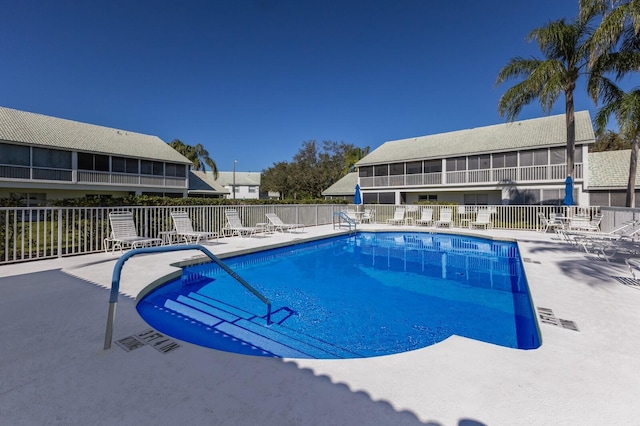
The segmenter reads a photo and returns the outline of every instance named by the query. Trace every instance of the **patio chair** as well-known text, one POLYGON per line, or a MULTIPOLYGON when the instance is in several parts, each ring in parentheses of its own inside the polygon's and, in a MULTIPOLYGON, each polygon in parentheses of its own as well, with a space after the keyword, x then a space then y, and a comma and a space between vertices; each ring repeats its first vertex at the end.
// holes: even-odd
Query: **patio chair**
POLYGON ((452 215, 452 211, 451 208, 442 208, 440 211, 439 219, 435 222, 435 226, 438 227, 443 226, 447 226, 451 228, 453 225, 452 215))
POLYGON ((227 209, 225 213, 227 221, 227 225, 223 228, 225 232, 228 231, 233 235, 252 237, 256 232, 264 230, 263 228, 255 227, 244 226, 239 216, 237 211, 233 209, 227 209))
POLYGON ((365 209, 361 219, 361 223, 374 223, 374 219, 375 213, 370 209, 365 209))
POLYGON ((429 208, 423 208, 421 212, 421 217, 414 222, 418 225, 433 225, 434 222, 433 217, 433 209, 429 208))
POLYGON ((111 232, 110 237, 104 239, 104 246, 105 252, 108 252, 110 247, 113 254, 117 248, 122 252, 124 248, 129 247, 133 249, 148 246, 160 245, 163 241, 159 238, 155 238, 143 237, 138 235, 132 212, 112 212, 108 214, 111 228, 111 232))
POLYGON ((171 216, 173 221, 176 234, 178 238, 184 240, 185 243, 192 243, 199 244, 201 240, 208 240, 215 237, 217 242, 219 239, 219 235, 217 232, 197 231, 193 230, 192 222, 187 211, 172 211, 171 216))
POLYGON ((544 233, 548 232, 549 228, 555 232, 558 230, 563 228, 563 224, 554 220, 548 219, 546 217, 542 212, 538 213, 538 217, 540 220, 543 230, 544 233))
POLYGON ((394 214, 394 217, 392 218, 387 219, 386 223, 389 224, 393 225, 404 224, 405 222, 405 213, 406 209, 403 207, 397 207, 394 214))
POLYGON ((482 227, 486 229, 491 228, 493 225, 490 217, 492 213, 488 210, 479 210, 477 213, 476 220, 470 222, 469 226, 470 228, 477 227, 482 227))
POLYGON ((266 216, 269 221, 269 227, 273 230, 284 232, 284 231, 291 232, 292 230, 299 229, 304 232, 305 225, 301 224, 291 224, 285 223, 274 213, 267 213, 266 216))

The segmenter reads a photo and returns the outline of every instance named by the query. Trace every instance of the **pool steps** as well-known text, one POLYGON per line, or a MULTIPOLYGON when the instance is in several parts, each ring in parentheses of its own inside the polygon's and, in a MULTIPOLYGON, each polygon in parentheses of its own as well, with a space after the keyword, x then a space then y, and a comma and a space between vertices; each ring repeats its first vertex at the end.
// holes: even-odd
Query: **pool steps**
POLYGON ((328 359, 353 358, 355 354, 351 352, 279 324, 292 313, 288 310, 280 310, 272 312, 271 325, 267 326, 266 319, 222 302, 197 293, 191 292, 188 296, 175 294, 170 298, 163 300, 154 300, 154 304, 177 313, 233 337, 258 347, 279 357, 304 358, 319 358, 328 359))

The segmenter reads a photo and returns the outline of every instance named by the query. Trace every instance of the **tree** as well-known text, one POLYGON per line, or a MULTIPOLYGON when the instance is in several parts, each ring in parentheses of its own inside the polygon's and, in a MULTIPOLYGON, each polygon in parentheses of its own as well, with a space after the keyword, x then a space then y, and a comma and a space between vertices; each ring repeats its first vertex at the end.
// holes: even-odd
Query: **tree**
POLYGON ((343 142, 325 141, 320 144, 313 140, 304 142, 290 163, 284 162, 276 163, 271 167, 263 171, 261 186, 265 190, 279 191, 283 198, 290 198, 303 200, 321 198, 323 191, 345 175, 352 166, 369 151, 369 146, 363 149, 343 142))
POLYGON ((623 38, 628 42, 633 42, 637 37, 640 32, 640 0, 579 0, 580 12, 580 16, 582 20, 589 20, 596 16, 601 16, 602 20, 592 35, 590 43, 590 51, 591 61, 595 62, 597 58, 608 53, 613 48, 617 46, 623 38))
POLYGON ((616 81, 621 80, 626 74, 640 70, 640 40, 638 36, 640 29, 640 0, 580 0, 580 13, 583 19, 598 16, 603 17, 590 40, 590 61, 592 77, 587 91, 595 102, 602 101, 603 105, 595 117, 596 130, 600 133, 604 132, 610 116, 615 116, 622 135, 632 142, 626 197, 626 207, 635 207, 635 189, 638 155, 640 144, 640 88, 626 93, 607 76, 613 75, 616 81))
POLYGON ((286 162, 277 162, 271 167, 265 170, 263 170, 261 178, 261 188, 262 190, 279 192, 281 200, 290 198, 290 194, 291 186, 289 181, 290 179, 290 165, 286 162))
POLYGON ((596 133, 596 142, 589 147, 589 152, 598 152, 622 150, 629 149, 631 148, 631 144, 629 141, 622 137, 622 135, 616 132, 609 130, 603 132, 601 131, 596 133))
POLYGON ((538 99, 544 112, 549 112, 562 93, 565 97, 565 107, 567 146, 566 166, 568 175, 573 177, 574 169, 575 142, 574 91, 579 77, 587 71, 589 52, 587 42, 590 32, 587 19, 579 19, 567 24, 563 18, 531 31, 528 37, 529 41, 536 41, 544 57, 543 59, 514 57, 500 71, 497 78, 498 85, 512 78, 525 78, 520 82, 508 89, 498 102, 499 115, 511 121, 515 120, 524 106, 538 99))
POLYGON ((218 179, 218 170, 216 164, 209 156, 209 154, 202 144, 198 144, 194 146, 189 145, 184 143, 178 139, 174 139, 169 145, 192 162, 194 170, 201 171, 206 171, 206 165, 208 165, 212 172, 214 179, 218 179))
POLYGON ((345 166, 343 170, 343 174, 346 174, 352 171, 356 163, 367 155, 369 154, 370 149, 369 145, 364 148, 356 147, 352 145, 348 145, 345 150, 345 166))
POLYGON ((620 130, 623 135, 632 141, 629 171, 626 199, 626 207, 635 207, 635 187, 638 159, 638 155, 640 144, 640 89, 636 89, 627 93, 617 88, 610 87, 609 92, 606 98, 606 103, 597 113, 595 119, 596 127, 597 131, 602 131, 607 127, 609 116, 614 115, 620 126, 620 130))

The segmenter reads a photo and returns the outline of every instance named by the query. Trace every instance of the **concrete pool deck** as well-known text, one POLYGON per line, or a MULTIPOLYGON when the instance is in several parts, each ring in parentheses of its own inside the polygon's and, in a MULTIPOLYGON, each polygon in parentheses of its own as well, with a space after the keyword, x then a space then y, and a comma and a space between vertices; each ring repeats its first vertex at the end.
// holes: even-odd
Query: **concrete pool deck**
MULTIPOLYGON (((104 253, 0 266, 0 425, 169 425, 460 425, 635 425, 640 423, 640 287, 622 283, 617 277, 631 277, 624 264, 597 260, 553 239, 553 234, 492 230, 472 233, 518 240, 524 264, 535 307, 552 309, 556 317, 576 322, 579 331, 541 323, 542 347, 528 351, 511 349, 454 336, 438 344, 402 354, 366 359, 337 360, 275 359, 245 356, 211 350, 180 341, 180 348, 164 354, 147 345, 129 352, 114 344, 109 350, 102 350, 112 272, 118 256, 104 253)), ((191 257, 199 252, 186 251, 134 257, 124 266, 114 331, 114 341, 150 328, 137 314, 133 297, 147 284, 173 270, 170 263, 191 257)), ((279 234, 248 239, 228 238, 205 247, 220 255, 298 239, 311 238, 334 233, 332 226, 311 227, 301 234, 279 234)), ((384 229, 381 225, 363 225, 360 229, 384 229)), ((392 227, 413 231, 416 227, 392 227)))

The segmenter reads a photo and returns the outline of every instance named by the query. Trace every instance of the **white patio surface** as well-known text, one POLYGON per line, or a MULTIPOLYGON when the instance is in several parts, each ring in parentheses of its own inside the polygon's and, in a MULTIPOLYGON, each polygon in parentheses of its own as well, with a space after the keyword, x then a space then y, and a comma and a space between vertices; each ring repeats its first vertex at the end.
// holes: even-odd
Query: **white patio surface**
MULTIPOLYGON (((272 359, 231 354, 180 342, 181 348, 163 354, 148 345, 128 353, 115 344, 108 350, 102 350, 112 272, 118 256, 104 253, 18 264, 0 267, 0 425, 420 425, 640 425, 640 288, 623 284, 615 276, 631 277, 624 264, 595 260, 553 239, 551 234, 478 229, 474 234, 518 239, 522 257, 533 261, 524 264, 535 307, 551 308, 557 317, 576 322, 579 331, 540 323, 543 345, 535 350, 516 350, 455 336, 433 346, 401 354, 367 359, 335 360, 272 359)), ((175 269, 168 264, 200 253, 183 251, 134 257, 125 264, 114 330, 114 341, 150 328, 136 313, 134 298, 145 285, 175 269)), ((334 233, 331 226, 307 228, 304 233, 280 234, 250 238, 226 238, 205 247, 219 255, 334 233)), ((362 225, 360 230, 389 228, 379 225, 362 225)), ((418 228, 395 226, 393 230, 418 228)))

